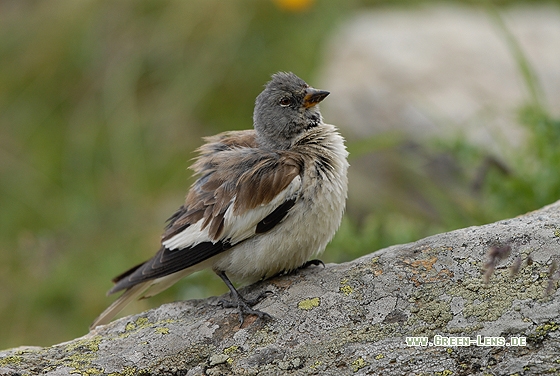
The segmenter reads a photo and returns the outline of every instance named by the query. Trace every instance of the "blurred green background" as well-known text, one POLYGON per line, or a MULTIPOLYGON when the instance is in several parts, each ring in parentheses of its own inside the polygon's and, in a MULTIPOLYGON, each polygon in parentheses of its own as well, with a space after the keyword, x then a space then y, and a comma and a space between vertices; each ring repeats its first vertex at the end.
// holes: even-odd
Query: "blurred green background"
MULTIPOLYGON (((313 85, 326 40, 347 16, 362 9, 390 5, 415 7, 418 1, 255 0, 251 1, 86 1, 62 0, 45 2, 27 1, 5 1, 0 3, 0 323, 0 349, 24 345, 49 345, 85 334, 91 321, 113 300, 104 295, 111 286, 110 279, 131 266, 154 255, 165 221, 180 204, 191 181, 187 168, 202 137, 226 130, 250 128, 254 99, 274 71, 294 71, 313 85)), ((424 182, 428 196, 433 202, 444 200, 444 208, 436 221, 411 215, 398 206, 358 219, 349 215, 323 257, 325 262, 344 262, 388 245, 411 241, 436 232, 488 222, 537 208, 559 198, 560 122, 549 117, 536 98, 519 111, 521 122, 534 132, 524 156, 507 161, 512 171, 505 173, 490 169, 477 196, 465 197, 460 193, 433 192, 433 185, 424 182)), ((165 302, 225 293, 228 289, 210 271, 193 275, 160 295, 131 305, 123 314, 137 313, 165 302)), ((466 176, 486 157, 483 152, 458 140, 451 144, 433 144, 434 149, 452 153, 465 166, 466 176)), ((348 144, 354 156, 386 145, 365 141, 348 144)))

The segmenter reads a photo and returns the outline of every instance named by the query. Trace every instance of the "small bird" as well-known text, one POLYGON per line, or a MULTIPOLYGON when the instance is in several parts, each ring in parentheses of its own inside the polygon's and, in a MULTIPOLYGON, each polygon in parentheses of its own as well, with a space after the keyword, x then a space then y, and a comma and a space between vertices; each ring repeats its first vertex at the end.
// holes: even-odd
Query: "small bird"
POLYGON ((191 167, 197 179, 191 187, 182 206, 170 217, 161 240, 161 247, 153 258, 132 268, 113 279, 115 284, 107 295, 124 290, 123 294, 94 321, 90 328, 108 323, 118 312, 134 299, 150 297, 166 289, 187 275, 205 268, 210 268, 228 285, 232 301, 222 301, 222 306, 238 308, 241 326, 245 315, 256 315, 261 318, 271 316, 252 307, 264 297, 251 300, 242 298, 228 277, 240 282, 251 283, 303 267, 321 264, 319 260, 308 261, 310 257, 321 253, 333 237, 341 222, 347 195, 347 152, 343 138, 334 126, 324 123, 318 105, 330 92, 315 89, 291 72, 277 72, 256 99, 253 117, 254 130, 230 131, 206 138, 207 143, 198 149, 199 155, 191 167))

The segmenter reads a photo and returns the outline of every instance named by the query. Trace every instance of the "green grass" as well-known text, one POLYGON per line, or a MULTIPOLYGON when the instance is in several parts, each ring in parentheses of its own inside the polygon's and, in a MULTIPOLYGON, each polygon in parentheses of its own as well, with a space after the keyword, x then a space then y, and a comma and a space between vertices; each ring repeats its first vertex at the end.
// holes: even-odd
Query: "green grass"
MULTIPOLYGON (((112 301, 104 296, 112 277, 155 253, 165 219, 180 205, 190 181, 187 168, 202 137, 228 129, 250 128, 254 99, 273 71, 291 70, 313 82, 315 68, 321 63, 323 44, 347 15, 363 6, 394 4, 413 6, 408 1, 319 1, 307 12, 291 13, 268 1, 157 1, 82 2, 60 1, 45 3, 4 2, 0 6, 0 290, 0 349, 22 345, 49 345, 85 334, 92 319, 112 301)), ((524 151, 515 150, 508 161, 509 175, 490 169, 477 196, 446 188, 419 175, 414 165, 405 169, 422 190, 426 200, 435 206, 437 215, 428 219, 403 207, 388 205, 359 221, 349 215, 325 255, 325 262, 344 262, 388 245, 412 241, 432 233, 517 215, 558 199, 560 154, 557 147, 560 123, 550 117, 537 101, 520 110, 520 120, 532 134, 524 151)), ((158 296, 132 305, 125 313, 137 312, 170 301, 225 293, 226 287, 210 272, 197 274, 158 296)), ((455 144, 436 144, 434 150, 454 154, 464 167, 466 182, 474 174, 473 167, 486 158, 483 152, 458 140, 455 144)), ((400 140, 390 139, 365 140, 348 145, 355 158, 379 149, 396 147, 400 140)), ((527 75, 530 85, 538 85, 527 75)))

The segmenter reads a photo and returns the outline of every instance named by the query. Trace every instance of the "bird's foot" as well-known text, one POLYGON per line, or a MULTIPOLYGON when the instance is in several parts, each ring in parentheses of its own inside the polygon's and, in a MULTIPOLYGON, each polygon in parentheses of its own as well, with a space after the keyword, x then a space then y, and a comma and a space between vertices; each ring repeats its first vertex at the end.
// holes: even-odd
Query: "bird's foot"
POLYGON ((235 288, 226 275, 224 271, 215 271, 229 288, 232 300, 230 301, 222 299, 218 302, 225 308, 233 308, 237 307, 239 313, 240 327, 243 326, 245 315, 255 315, 261 318, 266 318, 270 319, 273 317, 267 313, 251 308, 261 301, 271 293, 270 291, 265 291, 255 298, 250 300, 244 299, 235 288))
POLYGON ((221 299, 219 302, 220 305, 225 308, 237 308, 238 310, 240 322, 240 328, 244 322, 245 316, 250 315, 254 315, 260 318, 272 319, 272 316, 265 312, 252 308, 253 306, 257 304, 273 292, 269 291, 265 291, 255 298, 253 299, 245 299, 239 294, 232 294, 232 300, 221 299))
POLYGON ((300 270, 308 268, 310 266, 317 266, 322 265, 324 269, 325 265, 324 262, 318 259, 314 259, 306 262, 302 265, 294 269, 288 270, 289 271, 283 270, 273 276, 272 278, 278 277, 286 275, 290 273, 296 272, 300 270))
POLYGON ((297 268, 297 270, 305 269, 313 265, 313 266, 317 266, 321 265, 324 269, 325 265, 324 262, 322 260, 318 259, 314 259, 306 262, 304 264, 297 268))

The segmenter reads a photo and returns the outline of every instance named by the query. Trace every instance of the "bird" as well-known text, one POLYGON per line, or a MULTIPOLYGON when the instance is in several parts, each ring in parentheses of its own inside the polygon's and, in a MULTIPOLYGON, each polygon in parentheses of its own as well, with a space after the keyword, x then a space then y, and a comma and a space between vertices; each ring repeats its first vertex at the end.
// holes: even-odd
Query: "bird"
POLYGON ((309 259, 322 253, 340 226, 347 197, 348 154, 344 139, 335 126, 324 122, 318 104, 329 95, 328 91, 313 88, 292 72, 276 72, 256 99, 253 114, 253 129, 225 132, 205 138, 206 143, 197 149, 198 155, 191 166, 196 179, 189 189, 184 202, 167 221, 158 251, 151 259, 131 268, 113 279, 114 285, 106 295, 124 291, 113 303, 94 320, 89 329, 109 323, 125 306, 134 300, 154 296, 194 272, 210 267, 224 282, 230 290, 231 301, 221 300, 222 307, 237 308, 241 327, 247 315, 270 318, 269 314, 253 308, 264 296, 251 300, 241 296, 231 281, 249 284, 311 265, 323 264, 319 259, 309 259))

